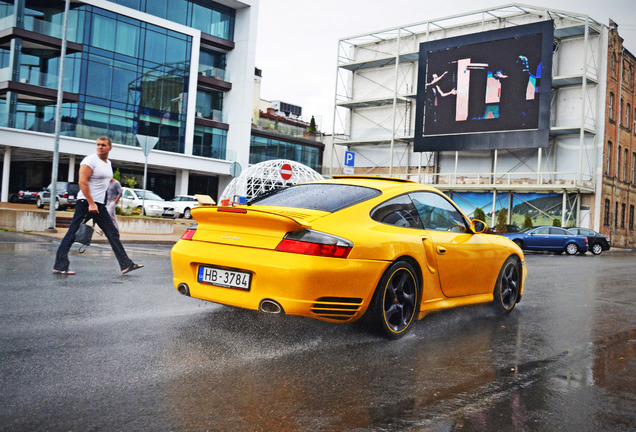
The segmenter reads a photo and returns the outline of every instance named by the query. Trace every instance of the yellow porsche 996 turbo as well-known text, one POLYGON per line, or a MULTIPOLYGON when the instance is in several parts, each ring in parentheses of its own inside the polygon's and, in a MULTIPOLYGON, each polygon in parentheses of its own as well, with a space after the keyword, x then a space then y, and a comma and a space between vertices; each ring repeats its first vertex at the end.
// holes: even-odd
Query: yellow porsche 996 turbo
POLYGON ((198 226, 187 230, 171 251, 174 286, 180 293, 212 302, 265 312, 298 315, 334 322, 352 322, 363 318, 387 338, 397 338, 406 333, 414 321, 433 311, 479 303, 491 303, 500 313, 509 313, 521 299, 527 271, 522 250, 510 240, 500 236, 485 234, 486 223, 476 220, 470 221, 451 200, 435 188, 405 180, 373 177, 341 176, 334 179, 297 185, 256 198, 246 205, 223 207, 198 207, 191 210, 198 226))

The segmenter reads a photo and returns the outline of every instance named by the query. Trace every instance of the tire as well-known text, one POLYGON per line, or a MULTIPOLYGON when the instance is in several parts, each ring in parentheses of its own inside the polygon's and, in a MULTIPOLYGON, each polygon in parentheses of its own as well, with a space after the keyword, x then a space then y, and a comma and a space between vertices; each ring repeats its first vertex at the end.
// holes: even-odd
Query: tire
POLYGON ((45 206, 44 205, 42 201, 41 197, 38 196, 36 200, 36 204, 37 208, 41 209, 45 206))
POLYGON ((397 339, 403 336, 411 327, 417 313, 420 288, 418 274, 413 265, 406 261, 397 261, 391 265, 383 275, 378 284, 371 304, 369 308, 369 320, 380 335, 389 339, 397 339))
POLYGON ((191 209, 189 208, 185 208, 184 211, 184 218, 189 219, 193 218, 192 217, 191 213, 191 209))
POLYGON ((9 202, 12 203, 16 203, 18 202, 18 198, 17 195, 13 194, 9 196, 9 202))
POLYGON ((577 245, 574 243, 568 243, 565 248, 565 252, 569 255, 575 255, 577 254, 579 250, 577 245))
POLYGON ((594 243, 591 248, 592 253, 595 255, 600 255, 603 251, 602 245, 599 243, 594 243))
POLYGON ((501 314, 509 314, 514 308, 519 299, 521 283, 521 278, 520 263, 516 257, 509 257, 504 263, 499 273, 493 294, 494 294, 493 305, 496 311, 501 314))

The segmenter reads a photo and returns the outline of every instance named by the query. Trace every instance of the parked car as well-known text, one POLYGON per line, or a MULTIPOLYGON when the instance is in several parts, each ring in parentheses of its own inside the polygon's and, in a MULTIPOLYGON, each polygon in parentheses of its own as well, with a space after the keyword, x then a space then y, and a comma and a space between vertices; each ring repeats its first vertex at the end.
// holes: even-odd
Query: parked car
POLYGON ((142 215, 171 218, 176 218, 177 216, 172 203, 166 201, 161 197, 152 191, 139 189, 135 189, 124 187, 122 190, 122 197, 119 202, 119 205, 124 212, 129 212, 136 209, 142 209, 142 215))
POLYGON ((602 234, 590 229, 586 228, 575 227, 573 228, 568 228, 568 232, 569 231, 577 235, 582 235, 587 236, 588 241, 589 249, 594 255, 600 255, 603 251, 610 250, 610 238, 605 236, 602 234))
POLYGON ((187 219, 192 219, 191 209, 198 206, 199 202, 195 196, 189 195, 178 195, 168 202, 174 207, 176 214, 177 212, 177 217, 183 217, 187 219))
MULTIPOLYGON (((511 224, 507 225, 506 226, 506 232, 509 233, 514 233, 519 232, 519 227, 518 229, 517 225, 511 224)), ((497 228, 498 227, 494 226, 491 231, 493 233, 497 233, 497 228)))
MULTIPOLYGON (((56 189, 55 210, 63 210, 67 208, 74 208, 76 204, 77 196, 80 190, 78 183, 61 181, 56 182, 56 189)), ((43 191, 39 193, 36 199, 36 205, 39 209, 50 205, 52 184, 50 184, 43 191)))
POLYGON ((584 254, 588 249, 588 240, 586 236, 575 235, 566 229, 558 227, 546 226, 539 226, 525 229, 517 233, 501 233, 500 236, 506 237, 516 243, 520 248, 525 250, 546 251, 551 251, 560 254, 564 252, 570 255, 574 255, 578 253, 584 254))
POLYGON ((510 313, 521 298, 527 273, 523 251, 505 237, 483 234, 488 228, 484 222, 468 219, 450 199, 435 188, 406 180, 357 176, 334 176, 334 179, 296 185, 256 198, 246 205, 220 206, 200 206, 191 211, 198 224, 189 228, 171 250, 174 287, 182 294, 222 304, 276 314, 299 315, 336 323, 350 322, 362 319, 386 338, 398 338, 407 332, 412 323, 433 311, 479 303, 489 303, 500 313, 510 313))
POLYGON ((16 203, 32 203, 36 202, 37 197, 44 187, 40 186, 28 186, 9 196, 9 202, 16 203))

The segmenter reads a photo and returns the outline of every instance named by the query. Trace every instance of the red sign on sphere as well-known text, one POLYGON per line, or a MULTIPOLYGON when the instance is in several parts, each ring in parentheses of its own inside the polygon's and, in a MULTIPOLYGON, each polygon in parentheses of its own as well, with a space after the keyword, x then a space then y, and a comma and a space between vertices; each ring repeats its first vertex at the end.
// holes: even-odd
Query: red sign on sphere
POLYGON ((292 168, 290 164, 283 164, 280 169, 280 174, 282 179, 286 181, 290 179, 291 178, 293 173, 292 168))

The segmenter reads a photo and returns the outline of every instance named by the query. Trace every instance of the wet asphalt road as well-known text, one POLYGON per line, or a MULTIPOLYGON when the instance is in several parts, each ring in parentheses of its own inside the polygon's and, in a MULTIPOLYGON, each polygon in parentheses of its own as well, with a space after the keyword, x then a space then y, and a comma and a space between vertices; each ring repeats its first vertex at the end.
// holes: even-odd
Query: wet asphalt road
POLYGON ((523 300, 509 317, 497 317, 483 306, 437 313, 417 323, 410 335, 391 343, 351 325, 335 325, 298 317, 276 317, 219 306, 179 295, 172 287, 168 246, 127 245, 131 257, 147 266, 122 278, 108 245, 92 245, 85 254, 71 254, 71 266, 79 275, 64 278, 50 274, 58 241, 31 235, 0 232, 1 303, 0 308, 0 431, 418 431, 488 430, 505 431, 599 431, 636 430, 636 253, 615 252, 574 257, 539 254, 527 255, 529 278, 523 300))

